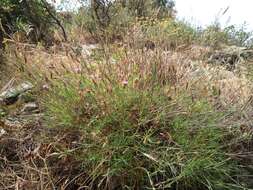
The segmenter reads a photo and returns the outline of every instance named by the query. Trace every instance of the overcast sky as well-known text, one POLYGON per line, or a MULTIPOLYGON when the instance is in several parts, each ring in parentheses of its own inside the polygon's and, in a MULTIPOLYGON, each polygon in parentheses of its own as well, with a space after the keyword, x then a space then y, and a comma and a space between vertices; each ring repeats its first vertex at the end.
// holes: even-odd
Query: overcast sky
POLYGON ((215 21, 215 18, 218 18, 223 25, 232 24, 242 25, 245 21, 248 25, 248 29, 253 30, 253 0, 176 0, 176 8, 178 12, 178 17, 186 20, 191 22, 195 24, 204 26, 209 24, 215 21), (222 15, 223 13, 229 6, 229 8, 225 14, 226 15, 222 15))
MULTIPOLYGON (((223 26, 231 24, 242 25, 245 21, 248 25, 248 29, 253 31, 253 0, 175 0, 178 18, 187 20, 194 24, 198 26, 205 26, 215 21, 215 17, 219 19, 223 26), (225 15, 221 14, 229 7, 225 15)), ((73 3, 69 4, 76 7, 75 0, 70 0, 68 1, 73 3)), ((60 2, 60 0, 55 1, 60 2)))

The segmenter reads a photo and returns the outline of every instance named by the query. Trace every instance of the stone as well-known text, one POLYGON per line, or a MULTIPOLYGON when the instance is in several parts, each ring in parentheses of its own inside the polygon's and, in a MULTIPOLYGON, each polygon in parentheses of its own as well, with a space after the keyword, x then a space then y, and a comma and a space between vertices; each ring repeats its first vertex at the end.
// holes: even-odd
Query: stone
POLYGON ((19 118, 13 117, 9 117, 7 118, 2 121, 4 125, 5 126, 9 128, 20 128, 24 125, 23 124, 20 120, 19 118))
POLYGON ((51 87, 47 84, 43 84, 45 85, 42 85, 42 90, 48 91, 50 88, 51 87))
POLYGON ((20 95, 32 89, 33 87, 33 85, 29 82, 25 82, 15 87, 10 88, 4 91, 0 94, 0 103, 5 103, 3 104, 9 105, 13 104, 18 100, 20 95))
POLYGON ((223 65, 229 70, 234 70, 236 65, 241 62, 246 60, 253 56, 253 51, 246 48, 244 47, 230 46, 215 52, 209 57, 208 62, 209 63, 211 63, 223 65))
POLYGON ((4 130, 5 129, 0 128, 0 138, 1 138, 8 133, 4 130))
POLYGON ((90 56, 92 55, 92 52, 93 50, 98 48, 99 47, 95 44, 85 44, 81 46, 81 53, 83 57, 90 56))
POLYGON ((253 50, 247 49, 249 50, 244 50, 241 54, 241 55, 244 59, 252 61, 253 59, 253 50))
POLYGON ((39 106, 36 104, 38 103, 32 102, 25 104, 21 110, 21 113, 30 113, 39 112, 39 106))
POLYGON ((211 55, 209 59, 208 60, 209 63, 212 63, 224 65, 228 68, 226 69, 232 70, 234 69, 236 64, 241 61, 240 58, 240 56, 236 54, 231 53, 231 54, 223 52, 216 52, 215 54, 211 55))

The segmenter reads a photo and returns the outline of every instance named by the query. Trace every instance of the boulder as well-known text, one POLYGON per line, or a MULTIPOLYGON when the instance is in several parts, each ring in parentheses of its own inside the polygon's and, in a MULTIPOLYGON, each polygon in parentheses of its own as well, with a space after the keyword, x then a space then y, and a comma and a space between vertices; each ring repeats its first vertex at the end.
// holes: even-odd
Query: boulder
POLYGON ((249 50, 243 50, 245 51, 241 52, 241 56, 246 60, 252 61, 253 59, 253 50, 251 49, 247 49, 249 50))
POLYGON ((240 56, 236 54, 230 54, 222 52, 216 52, 215 54, 211 55, 209 59, 208 60, 209 63, 221 64, 222 65, 227 66, 225 67, 229 70, 231 70, 235 69, 235 65, 239 62, 240 62, 240 56))
POLYGON ((88 57, 92 55, 93 50, 98 48, 99 47, 95 44, 83 44, 81 47, 81 53, 83 57, 87 57, 88 55, 88 57))
POLYGON ((29 82, 25 82, 15 87, 10 88, 4 91, 0 94, 0 103, 5 103, 3 104, 9 105, 13 104, 18 100, 20 95, 32 89, 33 87, 33 85, 29 82))
POLYGON ((8 133, 4 130, 5 129, 0 128, 0 138, 1 138, 8 133))
POLYGON ((217 51, 215 52, 209 57, 208 62, 209 63, 213 63, 223 65, 229 70, 234 70, 236 65, 237 64, 243 61, 253 59, 253 50, 245 48, 245 47, 230 46, 230 47, 225 48, 222 50, 217 51))
POLYGON ((30 103, 25 104, 21 110, 22 115, 23 114, 38 113, 39 112, 39 108, 38 104, 34 102, 30 102, 30 103))

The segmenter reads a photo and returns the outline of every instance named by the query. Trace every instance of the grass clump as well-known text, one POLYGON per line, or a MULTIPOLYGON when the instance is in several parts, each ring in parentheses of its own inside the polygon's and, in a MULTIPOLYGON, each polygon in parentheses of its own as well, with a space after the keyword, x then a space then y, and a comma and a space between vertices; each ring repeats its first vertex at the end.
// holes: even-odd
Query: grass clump
MULTIPOLYGON (((45 47, 39 44, 28 44, 16 34, 6 41, 4 53, 5 64, 0 71, 0 87, 4 87, 9 80, 32 81, 35 86, 31 93, 22 95, 22 100, 0 112, 0 128, 4 134, 0 136, 0 189, 67 189, 114 190, 118 189, 187 190, 223 190, 252 189, 252 105, 252 67, 250 63, 238 62, 234 71, 228 70, 222 65, 210 64, 208 60, 227 45, 252 46, 252 34, 234 26, 223 29, 217 22, 206 28, 198 28, 174 18, 174 1, 93 1, 72 12, 61 12, 57 13, 64 21, 69 41, 62 44, 59 32, 55 31, 52 36, 58 39, 54 45, 45 47), (24 103, 35 102, 39 105, 38 113, 22 113, 24 103)), ((251 57, 252 52, 247 50, 245 56, 251 57)), ((221 55, 221 64, 225 61, 221 55)))
POLYGON ((232 135, 230 131, 221 124, 225 114, 221 112, 216 112, 214 107, 205 100, 199 100, 193 101, 189 96, 172 99, 168 97, 160 87, 153 89, 140 89, 132 87, 131 82, 127 84, 116 83, 112 86, 110 82, 95 82, 86 78, 81 78, 79 82, 66 85, 57 82, 52 89, 53 93, 48 97, 46 105, 49 125, 60 131, 66 129, 80 135, 78 148, 70 153, 71 158, 78 161, 79 165, 86 174, 85 185, 95 189, 194 189, 242 189, 242 185, 237 180, 237 171, 240 167, 236 160, 232 159, 229 155, 230 148, 236 137, 232 135))

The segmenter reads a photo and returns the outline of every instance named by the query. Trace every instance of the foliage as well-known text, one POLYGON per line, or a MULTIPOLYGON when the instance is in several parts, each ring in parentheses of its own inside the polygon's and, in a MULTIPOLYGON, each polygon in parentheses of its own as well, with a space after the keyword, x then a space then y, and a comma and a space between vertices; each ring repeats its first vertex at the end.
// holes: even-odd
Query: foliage
POLYGON ((53 24, 56 20, 51 16, 56 14, 54 8, 48 4, 45 0, 34 0, 30 1, 24 0, 21 1, 17 0, 4 0, 0 2, 0 15, 2 28, 1 28, 0 32, 2 36, 4 35, 8 36, 13 34, 18 31, 20 32, 24 32, 28 38, 35 42, 39 41, 50 42, 51 33, 51 28, 53 24))
POLYGON ((248 47, 252 46, 252 32, 248 32, 244 24, 240 27, 233 25, 228 26, 223 29, 218 22, 214 24, 209 26, 205 29, 200 30, 201 39, 201 43, 208 45, 212 47, 219 48, 223 45, 234 45, 243 47, 247 46, 248 47))
POLYGON ((214 24, 209 26, 201 32, 201 43, 203 43, 205 45, 210 46, 214 48, 220 48, 221 45, 229 43, 228 42, 228 38, 227 33, 223 30, 221 28, 218 22, 214 24))
POLYGON ((80 89, 68 80, 68 84, 55 83, 51 95, 44 101, 47 108, 47 117, 49 126, 60 130, 77 131, 82 137, 81 148, 68 155, 80 162, 88 177, 86 185, 95 188, 106 188, 110 183, 110 188, 131 189, 142 187, 146 189, 231 189, 240 189, 240 184, 233 178, 240 166, 229 156, 230 148, 238 139, 228 130, 219 126, 225 113, 217 113, 207 101, 203 100, 192 102, 190 97, 181 97, 176 100, 169 100, 166 94, 158 87, 152 91, 147 89, 143 90, 134 89, 130 83, 126 86, 115 84, 109 87, 103 83, 94 82, 87 78, 82 78, 80 85, 80 89), (227 143, 230 146, 222 146, 227 143))
MULTIPOLYGON (((92 55, 96 61, 91 64, 84 62, 83 74, 65 73, 63 82, 61 79, 52 81, 50 91, 43 97, 41 102, 46 111, 45 118, 48 127, 60 134, 70 134, 75 137, 76 146, 71 150, 63 145, 57 143, 57 148, 66 154, 69 160, 74 160, 76 168, 80 169, 85 175, 83 185, 93 189, 190 189, 242 189, 248 187, 242 176, 249 174, 243 169, 249 167, 234 157, 234 147, 243 142, 247 142, 249 137, 242 132, 237 121, 227 122, 232 118, 236 120, 231 109, 221 109, 213 88, 209 86, 215 84, 212 78, 223 78, 215 72, 200 80, 196 77, 194 66, 186 66, 178 56, 176 61, 181 63, 182 67, 177 63, 173 68, 173 62, 161 52, 162 48, 155 51, 144 50, 140 51, 134 47, 130 49, 117 48, 108 55, 92 55), (115 61, 106 60, 107 56, 113 57, 115 61), (189 68, 193 68, 194 72, 189 74, 189 68)), ((201 65, 196 66, 201 72, 201 65)), ((113 47, 106 47, 112 51, 113 47)))
MULTIPOLYGON (((141 23, 141 27, 144 35, 144 42, 148 41, 152 41, 153 43, 159 47, 166 49, 176 50, 179 47, 186 47, 191 44, 196 40, 197 34, 193 27, 190 24, 179 21, 175 21, 174 19, 165 19, 161 20, 156 20, 144 21, 144 23, 141 23)), ((142 43, 140 42, 136 41, 138 42, 136 43, 142 43)))
POLYGON ((170 1, 146 0, 145 1, 141 0, 136 1, 130 0, 108 1, 104 0, 93 0, 87 7, 87 3, 79 9, 78 18, 82 18, 84 22, 83 23, 91 34, 95 35, 97 37, 102 35, 103 37, 107 36, 107 38, 121 38, 125 34, 128 27, 135 22, 136 18, 147 18, 147 20, 152 17, 161 19, 162 18, 169 18, 174 16, 174 1, 170 1))
MULTIPOLYGON (((238 68, 238 72, 231 72, 222 67, 207 64, 204 57, 215 49, 225 45, 244 45, 249 43, 252 34, 233 26, 223 29, 218 23, 203 29, 198 29, 188 23, 174 19, 174 2, 165 0, 121 0, 115 1, 95 0, 88 4, 83 0, 84 5, 76 12, 60 12, 62 18, 68 18, 64 23, 72 39, 67 43, 56 44, 52 47, 34 46, 24 43, 9 44, 5 51, 7 63, 15 67, 14 71, 6 72, 8 76, 12 73, 21 80, 32 80, 37 87, 23 101, 36 101, 42 113, 24 114, 13 105, 14 111, 8 109, 0 111, 0 124, 6 132, 0 139, 0 189, 14 187, 18 189, 96 189, 111 190, 122 189, 215 190, 226 190, 252 189, 252 130, 251 119, 253 107, 252 102, 252 83, 238 68), (12 124, 11 112, 23 125, 10 127, 7 124, 12 124), (97 44, 89 46, 87 38, 95 37, 97 44), (30 116, 34 118, 26 124, 25 118, 30 116)), ((5 31, 11 34, 17 31, 25 31, 29 33, 31 27, 45 27, 56 21, 44 6, 43 1, 33 0, 32 13, 13 5, 25 5, 23 1, 3 0, 1 5, 6 8, 0 14, 5 20, 2 24, 5 31), (38 16, 38 20, 32 20, 38 16)), ((0 85, 4 86, 7 82, 0 81, 0 85)), ((56 13, 52 10, 53 17, 56 13)))
POLYGON ((229 26, 224 29, 224 30, 227 34, 228 38, 228 43, 233 45, 242 46, 246 46, 251 47, 252 45, 252 32, 248 32, 246 27, 245 24, 240 27, 237 27, 234 25, 229 26))
POLYGON ((163 18, 167 17, 172 16, 174 12, 175 2, 171 0, 147 0, 145 1, 141 0, 133 1, 135 0, 131 0, 127 1, 124 1, 123 0, 124 4, 123 6, 127 8, 130 14, 136 17, 154 17, 163 18))

